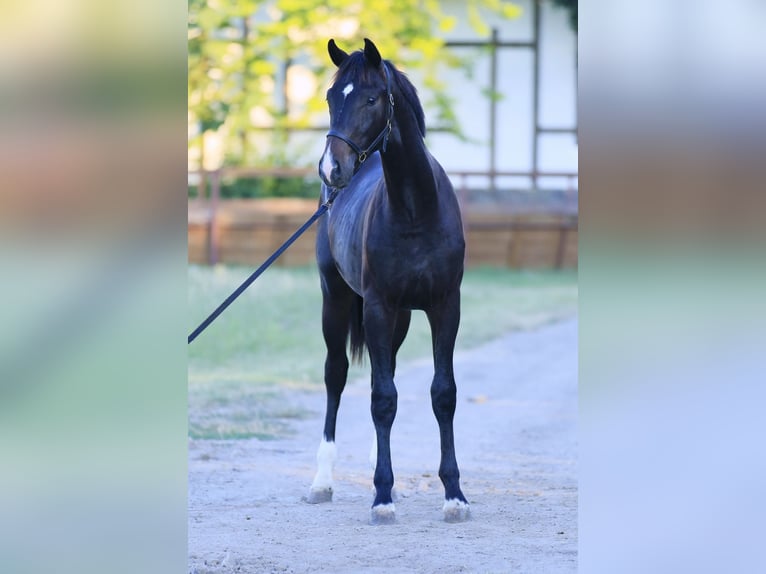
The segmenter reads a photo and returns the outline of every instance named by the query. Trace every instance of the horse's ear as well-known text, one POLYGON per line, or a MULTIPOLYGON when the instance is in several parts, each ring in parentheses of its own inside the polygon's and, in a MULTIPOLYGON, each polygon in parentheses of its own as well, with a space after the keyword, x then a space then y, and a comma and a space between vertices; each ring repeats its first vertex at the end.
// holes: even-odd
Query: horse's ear
POLYGON ((331 59, 336 66, 340 67, 343 62, 348 58, 348 53, 337 47, 334 39, 330 39, 328 43, 328 51, 331 59))
POLYGON ((367 60, 372 66, 377 67, 381 66, 381 56, 377 48, 372 41, 365 37, 364 41, 365 45, 364 50, 364 54, 367 60))

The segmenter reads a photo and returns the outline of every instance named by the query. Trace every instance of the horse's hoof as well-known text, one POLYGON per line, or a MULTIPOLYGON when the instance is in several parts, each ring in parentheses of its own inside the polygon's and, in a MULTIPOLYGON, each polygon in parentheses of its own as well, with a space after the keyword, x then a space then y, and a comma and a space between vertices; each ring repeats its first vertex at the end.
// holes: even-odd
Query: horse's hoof
POLYGON ((321 503, 332 502, 333 492, 332 488, 314 489, 310 489, 308 497, 304 500, 309 503, 312 504, 317 504, 321 503))
POLYGON ((470 517, 470 508, 469 504, 458 499, 446 500, 443 507, 444 520, 449 523, 454 523, 467 521, 470 517))
POLYGON ((392 502, 387 504, 382 504, 372 507, 371 512, 371 518, 370 523, 373 525, 394 524, 395 520, 395 506, 392 502))

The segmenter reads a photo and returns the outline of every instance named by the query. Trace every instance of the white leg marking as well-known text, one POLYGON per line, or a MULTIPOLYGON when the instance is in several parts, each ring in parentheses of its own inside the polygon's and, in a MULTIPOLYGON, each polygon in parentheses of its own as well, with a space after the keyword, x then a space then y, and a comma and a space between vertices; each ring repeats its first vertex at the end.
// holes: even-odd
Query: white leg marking
POLYGON ((334 159, 331 151, 328 145, 325 153, 322 157, 320 164, 320 168, 322 172, 325 177, 326 181, 330 182, 333 167, 334 163, 334 159))
POLYGON ((467 520, 470 516, 470 505, 458 499, 449 499, 451 500, 446 500, 443 506, 444 520, 447 522, 461 522, 467 520))
POLYGON ((332 501, 333 485, 332 471, 337 457, 337 449, 335 443, 322 439, 317 452, 317 459, 318 469, 310 489, 308 501, 313 503, 332 501))
POLYGON ((344 100, 348 95, 348 94, 352 92, 354 88, 353 83, 350 83, 346 85, 342 91, 342 92, 344 96, 344 100))
POLYGON ((372 507, 371 512, 371 524, 390 524, 395 522, 395 507, 394 503, 386 503, 388 504, 383 504, 372 507))
POLYGON ((329 442, 322 438, 317 453, 317 458, 318 470, 315 478, 312 487, 323 488, 332 488, 333 483, 332 476, 333 467, 337 458, 337 449, 334 442, 329 442))

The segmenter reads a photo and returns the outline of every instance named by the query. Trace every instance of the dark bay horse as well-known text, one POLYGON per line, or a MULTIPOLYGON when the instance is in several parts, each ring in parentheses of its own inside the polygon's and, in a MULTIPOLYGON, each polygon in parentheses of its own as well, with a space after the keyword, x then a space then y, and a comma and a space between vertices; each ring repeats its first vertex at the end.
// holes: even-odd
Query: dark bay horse
POLYGON ((319 167, 324 202, 333 188, 340 190, 334 203, 319 225, 316 250, 323 294, 322 324, 327 350, 325 370, 327 401, 324 435, 317 454, 318 470, 310 491, 309 502, 322 502, 332 500, 332 468, 336 458, 335 435, 336 415, 348 372, 347 341, 353 358, 358 360, 367 346, 372 372, 371 411, 376 433, 374 485, 375 494, 371 512, 372 523, 392 523, 396 514, 391 494, 394 481, 390 452, 390 433, 397 409, 397 392, 394 382, 396 354, 408 331, 412 309, 426 312, 432 333, 434 375, 431 387, 432 407, 440 428, 441 454, 439 474, 445 489, 444 518, 448 521, 462 521, 469 517, 469 506, 461 490, 453 436, 453 420, 456 404, 456 387, 453 371, 453 354, 460 316, 460 292, 465 248, 459 205, 447 175, 425 146, 424 113, 413 85, 365 38, 365 49, 348 54, 329 41, 329 55, 338 68, 333 85, 327 92, 331 126, 319 167))

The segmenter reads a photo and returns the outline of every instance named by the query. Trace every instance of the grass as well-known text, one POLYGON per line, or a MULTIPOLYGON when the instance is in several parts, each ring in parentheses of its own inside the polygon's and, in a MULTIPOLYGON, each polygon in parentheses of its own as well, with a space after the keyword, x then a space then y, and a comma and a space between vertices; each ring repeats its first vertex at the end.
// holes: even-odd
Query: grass
MULTIPOLYGON (((284 408, 283 389, 296 388, 321 389, 325 348, 321 333, 319 276, 314 266, 290 269, 276 267, 268 270, 189 347, 189 433, 194 438, 269 438, 287 432, 290 419, 305 416, 300 410, 284 408)), ((462 318, 457 344, 457 350, 472 348, 512 330, 529 329, 575 314, 577 305, 577 274, 572 271, 521 272, 504 269, 474 269, 466 271, 462 289, 462 318)), ((252 272, 250 268, 189 266, 189 331, 192 330, 252 272)), ((430 331, 424 313, 417 311, 413 313, 410 331, 397 357, 399 362, 430 356, 431 348, 430 331)), ((349 380, 368 375, 368 367, 364 365, 351 367, 349 380)))

